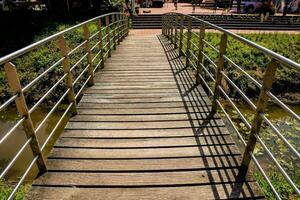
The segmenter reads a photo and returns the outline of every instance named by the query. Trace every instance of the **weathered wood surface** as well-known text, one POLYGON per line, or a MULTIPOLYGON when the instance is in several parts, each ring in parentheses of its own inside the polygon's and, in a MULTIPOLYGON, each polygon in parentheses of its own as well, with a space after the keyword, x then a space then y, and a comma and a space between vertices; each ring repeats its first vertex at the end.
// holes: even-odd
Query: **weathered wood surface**
POLYGON ((264 198, 257 184, 250 175, 245 183, 238 182, 238 171, 241 160, 241 154, 219 116, 210 114, 211 103, 201 86, 196 85, 192 73, 186 69, 176 53, 167 42, 163 41, 166 53, 158 37, 153 35, 137 37, 129 36, 112 55, 107 61, 104 70, 97 74, 95 78, 95 85, 87 90, 78 106, 78 115, 74 116, 67 125, 64 132, 55 145, 47 161, 49 171, 35 181, 26 199, 122 199, 126 200, 173 199, 226 199, 247 198, 251 199, 264 198))

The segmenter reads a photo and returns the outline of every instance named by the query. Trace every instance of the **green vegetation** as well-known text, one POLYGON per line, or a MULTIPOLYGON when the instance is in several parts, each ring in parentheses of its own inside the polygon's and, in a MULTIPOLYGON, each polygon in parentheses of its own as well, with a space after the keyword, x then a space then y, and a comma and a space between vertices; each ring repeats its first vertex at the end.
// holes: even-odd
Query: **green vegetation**
MULTIPOLYGON (((228 39, 226 56, 243 69, 254 78, 261 83, 267 65, 270 61, 270 58, 261 52, 233 39, 230 35, 228 39)), ((242 34, 242 36, 248 39, 274 51, 296 62, 300 63, 300 34, 242 34)), ((300 187, 300 176, 298 172, 300 167, 300 163, 283 142, 273 131, 270 127, 264 124, 261 129, 260 136, 261 138, 277 160, 295 183, 300 187)), ((300 73, 287 66, 280 64, 277 70, 272 92, 283 101, 292 104, 299 105, 300 95, 299 91, 300 83, 300 73)), ((277 107, 269 105, 266 115, 279 130, 288 141, 300 152, 299 144, 300 140, 299 134, 300 124, 295 119, 285 116, 285 111, 277 107), (280 117, 268 116, 273 114, 272 112, 275 108, 280 117)), ((257 144, 254 153, 258 158, 263 167, 275 188, 283 199, 298 199, 293 189, 268 157, 261 145, 257 144)), ((225 70, 229 77, 246 95, 254 100, 258 97, 260 91, 250 79, 228 62, 226 60, 225 65, 225 70)), ((235 89, 225 81, 222 81, 223 88, 236 103, 250 124, 253 122, 254 113, 251 109, 239 100, 244 100, 235 89)), ((247 127, 240 118, 238 114, 228 102, 223 102, 227 111, 245 140, 247 141, 250 132, 247 127)), ((265 194, 268 199, 276 199, 264 178, 259 172, 255 172, 255 176, 265 194)), ((205 40, 218 49, 220 41, 221 35, 212 31, 205 34, 205 40)), ((217 63, 219 53, 205 43, 204 52, 213 62, 217 63)), ((204 57, 203 63, 211 74, 215 77, 215 68, 208 59, 204 57)), ((193 34, 191 42, 198 46, 199 42, 198 37, 193 34)), ((198 57, 198 50, 192 43, 191 48, 194 55, 198 57)), ((210 80, 206 73, 202 70, 201 74, 206 80, 210 80)), ((192 63, 196 66, 197 62, 196 58, 192 56, 192 63)), ((213 81, 208 81, 209 86, 213 88, 213 81)), ((295 110, 299 115, 300 111, 296 106, 295 110)), ((187 43, 185 38, 184 44, 187 43)), ((182 51, 186 52, 186 48, 182 51)))
MULTIPOLYGON (((36 77, 61 58, 57 43, 59 42, 55 40, 48 43, 25 55, 13 60, 13 62, 16 66, 18 71, 19 77, 23 86, 27 85, 29 83, 36 77)), ((28 101, 31 105, 35 102, 52 86, 60 79, 63 73, 62 66, 60 65, 50 72, 39 81, 39 83, 34 85, 26 95, 28 101), (33 91, 39 91, 37 92, 31 92, 33 91), (36 95, 31 95, 34 93, 36 95)), ((83 28, 78 28, 66 34, 65 36, 67 44, 70 50, 82 43, 84 39, 83 34, 83 28)), ((2 67, 0 74, 0 102, 2 102, 10 96, 10 91, 8 87, 4 72, 2 67)), ((75 64, 85 53, 84 50, 84 46, 83 46, 75 52, 70 56, 70 60, 71 66, 75 64)), ((73 72, 73 76, 77 77, 87 65, 87 58, 85 57, 78 65, 73 72)), ((61 90, 54 93, 48 102, 49 103, 54 100, 55 100, 63 94, 64 90, 61 90)), ((97 26, 96 22, 89 24, 89 29, 92 36, 97 30, 97 26)), ((57 31, 60 31, 69 28, 70 24, 61 24, 55 27, 57 31)), ((94 46, 96 44, 98 37, 96 36, 91 42, 91 46, 94 46)), ((93 50, 93 57, 100 50, 98 46, 93 50)), ((96 65, 99 61, 99 56, 93 61, 96 65)), ((75 90, 79 90, 80 83, 75 85, 75 90)), ((41 36, 35 36, 38 38, 44 38, 41 36)), ((43 36, 50 35, 51 34, 46 34, 43 36)), ((103 36, 105 31, 103 30, 103 36)))
MULTIPOLYGON (((9 196, 13 190, 13 187, 10 186, 6 184, 1 180, 0 181, 0 200, 6 200, 9 196)), ((28 185, 24 185, 26 186, 21 186, 17 192, 16 193, 14 199, 16 200, 20 200, 24 199, 25 195, 28 190, 30 186, 28 185)))
MULTIPOLYGON (((288 174, 293 181, 300 187, 300 174, 298 173, 300 166, 300 162, 293 153, 291 153, 282 140, 274 133, 270 127, 264 124, 261 129, 260 136, 261 138, 272 153, 276 159, 288 174)), ((293 199, 297 199, 297 196, 292 188, 267 155, 261 145, 257 144, 254 153, 260 162, 267 175, 277 191, 283 199, 288 200, 293 199)), ((266 115, 281 132, 286 139, 300 152, 299 144, 300 140, 299 132, 300 128, 300 123, 296 120, 288 116, 281 108, 274 106, 269 106, 266 112, 266 115)), ((249 130, 240 118, 237 112, 231 107, 229 103, 223 102, 223 104, 237 128, 242 135, 245 141, 247 141, 250 132, 249 130)), ((268 199, 276 199, 272 191, 263 177, 258 171, 254 172, 255 177, 267 198, 268 199)), ((237 103, 237 105, 248 121, 251 123, 254 117, 253 112, 244 104, 237 103)), ((300 113, 299 107, 293 107, 296 113, 300 113)), ((222 113, 220 113, 221 117, 226 116, 222 113)))
MULTIPOLYGON (((270 59, 261 52, 243 44, 235 40, 229 36, 228 39, 227 51, 226 55, 234 62, 243 68, 248 73, 257 80, 261 81, 263 76, 264 71, 270 59)), ((283 34, 264 33, 260 34, 240 34, 244 37, 263 46, 272 50, 277 53, 297 62, 300 63, 300 34, 283 34)), ((283 100, 289 103, 297 103, 300 99, 299 86, 300 88, 300 73, 286 66, 280 65, 276 73, 276 78, 273 85, 273 92, 283 100)), ((259 89, 241 72, 227 63, 225 69, 227 72, 229 77, 245 92, 247 96, 254 98, 259 94, 259 89)), ((208 32, 210 33, 206 33, 205 40, 217 48, 220 41, 220 34, 208 32)), ((204 49, 206 54, 216 63, 217 62, 218 54, 213 49, 206 45, 204 49)), ((240 98, 235 90, 227 85, 227 89, 229 94, 236 98, 240 98)), ((214 71, 207 59, 205 59, 204 64, 209 67, 211 73, 214 74, 214 71)), ((193 35, 192 40, 193 43, 198 44, 198 37, 193 35)), ((195 47, 193 51, 195 55, 197 55, 197 51, 195 47)))

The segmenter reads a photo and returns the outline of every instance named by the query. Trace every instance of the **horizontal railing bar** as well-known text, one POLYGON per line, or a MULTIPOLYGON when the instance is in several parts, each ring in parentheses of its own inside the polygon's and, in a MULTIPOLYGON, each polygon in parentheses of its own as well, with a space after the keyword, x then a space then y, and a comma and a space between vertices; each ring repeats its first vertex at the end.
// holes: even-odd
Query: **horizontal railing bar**
POLYGON ((265 180, 271 189, 275 196, 278 200, 281 200, 281 198, 277 191, 276 190, 268 177, 259 163, 255 156, 252 152, 249 152, 249 153, 251 157, 254 162, 254 163, 260 172, 263 176, 265 180))
POLYGON ((25 47, 19 50, 0 58, 0 65, 1 65, 10 61, 17 57, 18 57, 42 45, 55 39, 64 34, 82 26, 85 24, 89 23, 98 19, 115 14, 124 15, 124 14, 116 12, 114 13, 110 13, 99 16, 96 17, 81 23, 74 26, 66 29, 50 36, 32 44, 25 47))
POLYGON ((97 41, 94 46, 90 49, 92 51, 98 46, 101 41, 97 41))
POLYGON ((55 126, 52 130, 51 132, 45 141, 41 148, 41 151, 43 151, 46 146, 47 145, 49 141, 52 137, 55 132, 60 125, 60 123, 61 123, 68 112, 73 105, 73 102, 69 104, 69 105, 59 120, 55 126))
POLYGON ((201 79, 203 84, 205 85, 207 89, 210 93, 212 96, 214 94, 212 90, 206 82, 205 79, 200 75, 202 74, 198 74, 199 78, 201 79))
POLYGON ((78 92, 75 97, 76 100, 81 93, 82 91, 83 90, 90 79, 91 77, 91 75, 89 75, 87 79, 82 86, 78 92))
POLYGON ((32 138, 29 138, 23 145, 17 153, 5 168, 1 173, 0 175, 0 179, 3 179, 4 177, 14 164, 22 153, 23 153, 24 150, 30 142, 31 142, 32 138))
POLYGON ((69 87, 67 90, 56 103, 45 117, 43 120, 38 126, 35 130, 36 133, 38 133, 40 129, 48 119, 58 106, 66 96, 69 93, 70 89, 69 87))
POLYGON ((0 107, 0 112, 3 110, 13 102, 18 96, 18 94, 13 95, 12 97, 9 97, 11 98, 6 101, 5 100, 5 104, 4 102, 0 107))
POLYGON ((28 89, 38 81, 46 74, 52 70, 64 60, 65 59, 64 57, 60 59, 51 66, 49 68, 39 75, 32 81, 21 90, 24 92, 28 90, 28 89))
POLYGON ((100 31, 99 30, 97 31, 89 37, 89 40, 91 40, 96 36, 98 35, 100 31))
POLYGON ((200 65, 210 78, 213 82, 215 82, 215 78, 213 76, 208 70, 201 62, 200 65))
POLYGON ((1 144, 13 133, 16 129, 17 128, 21 125, 22 121, 23 123, 26 118, 27 117, 23 116, 9 131, 5 134, 5 136, 1 138, 0 143, 1 144))
POLYGON ((81 63, 83 59, 87 57, 88 53, 85 53, 75 64, 71 67, 70 71, 72 71, 77 67, 79 63, 81 63))
POLYGON ((68 53, 67 55, 70 56, 71 55, 84 45, 87 43, 87 40, 85 40, 77 46, 69 52, 68 53))
POLYGON ((100 49, 96 55, 92 58, 92 62, 94 62, 94 61, 100 54, 103 50, 104 49, 100 49))
POLYGON ((226 61, 230 62, 228 63, 230 64, 236 68, 249 78, 250 80, 254 82, 255 85, 259 88, 263 87, 262 86, 259 82, 250 75, 243 69, 235 63, 229 58, 225 55, 223 55, 223 57, 226 61))
POLYGON ((88 69, 90 65, 91 64, 88 64, 79 75, 75 80, 73 83, 73 86, 76 84, 83 75, 88 69))
POLYGON ((213 65, 214 69, 217 69, 217 65, 213 62, 209 56, 203 52, 201 52, 204 57, 213 65))
POLYGON ((244 99, 245 100, 246 100, 253 110, 256 110, 256 107, 254 103, 244 94, 242 90, 240 90, 236 84, 232 81, 230 79, 223 71, 220 72, 224 77, 230 84, 231 85, 233 86, 244 99))
POLYGON ((251 128, 252 128, 250 124, 245 117, 234 103, 231 99, 226 93, 220 85, 219 84, 218 88, 225 97, 230 103, 237 112, 239 116, 240 116, 242 120, 245 124, 248 129, 251 130, 251 128))
POLYGON ((62 82, 63 82, 63 81, 67 75, 68 74, 64 74, 49 90, 42 96, 44 97, 41 97, 37 103, 28 111, 30 115, 31 113, 32 115, 32 111, 33 113, 37 107, 43 102, 54 89, 56 89, 57 86, 62 82))
POLYGON ((219 53, 219 50, 207 41, 204 39, 202 39, 203 42, 210 47, 215 51, 218 53, 219 53))
POLYGON ((100 65, 102 61, 102 60, 101 58, 95 67, 93 71, 95 73, 98 68, 100 65))
POLYGON ((295 183, 293 182, 289 176, 278 162, 274 156, 267 147, 260 137, 256 134, 255 135, 255 136, 258 141, 266 152, 269 157, 275 164, 279 170, 283 175, 287 181, 292 187, 297 194, 298 195, 300 195, 300 191, 297 187, 295 183))
POLYGON ((266 114, 261 113, 260 115, 263 119, 265 123, 271 127, 271 128, 276 134, 287 146, 297 157, 299 159, 300 159, 300 155, 299 153, 289 142, 280 132, 272 123, 265 115, 266 114))
POLYGON ((225 115, 225 116, 231 125, 233 129, 236 133, 238 137, 241 141, 244 147, 246 147, 247 144, 246 143, 244 139, 234 124, 234 123, 226 111, 222 105, 219 101, 218 99, 217 103, 221 109, 222 111, 225 115))
POLYGON ((282 108, 291 115, 292 115, 292 117, 299 121, 300 121, 300 117, 292 110, 286 105, 282 102, 274 95, 269 91, 266 91, 266 94, 273 100, 282 108))
POLYGON ((256 43, 245 38, 237 34, 227 30, 223 28, 206 21, 186 14, 172 12, 170 13, 175 13, 179 15, 182 15, 189 18, 202 22, 202 23, 211 27, 232 37, 240 41, 245 44, 254 48, 266 54, 280 62, 284 64, 286 64, 294 68, 298 71, 300 71, 300 64, 296 63, 296 62, 289 59, 279 54, 260 45, 256 44, 256 43))
POLYGON ((7 200, 11 200, 13 199, 15 194, 25 179, 31 169, 37 160, 38 158, 38 156, 36 156, 32 161, 26 170, 21 178, 17 184, 14 188, 14 189, 10 194, 10 195, 7 200))

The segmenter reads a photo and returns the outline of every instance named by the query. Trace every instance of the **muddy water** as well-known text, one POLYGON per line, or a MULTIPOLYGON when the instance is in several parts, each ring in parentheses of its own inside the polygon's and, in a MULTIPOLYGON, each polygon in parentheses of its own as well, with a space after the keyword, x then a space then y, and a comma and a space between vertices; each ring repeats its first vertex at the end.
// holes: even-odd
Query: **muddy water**
MULTIPOLYGON (((21 124, 10 136, 4 143, 0 145, 0 169, 4 169, 9 162, 23 145, 26 141, 26 135, 21 124)), ((2 138, 10 129, 15 124, 18 117, 16 110, 14 108, 10 108, 5 111, 0 113, 0 138, 2 138)), ((30 148, 26 148, 20 159, 15 163, 13 167, 7 175, 9 177, 19 177, 24 171, 30 163, 33 158, 30 148)), ((37 137, 41 146, 44 143, 51 131, 58 121, 63 113, 62 107, 59 109, 62 111, 54 112, 52 115, 46 122, 39 132, 37 133, 37 137)), ((45 108, 35 110, 31 116, 34 123, 35 127, 41 122, 51 109, 45 108)), ((54 143, 60 134, 63 130, 63 128, 67 121, 67 118, 62 124, 62 126, 58 129, 49 143, 46 147, 43 153, 46 157, 51 150, 54 143)), ((35 177, 38 171, 36 165, 31 171, 28 177, 28 179, 35 177)))

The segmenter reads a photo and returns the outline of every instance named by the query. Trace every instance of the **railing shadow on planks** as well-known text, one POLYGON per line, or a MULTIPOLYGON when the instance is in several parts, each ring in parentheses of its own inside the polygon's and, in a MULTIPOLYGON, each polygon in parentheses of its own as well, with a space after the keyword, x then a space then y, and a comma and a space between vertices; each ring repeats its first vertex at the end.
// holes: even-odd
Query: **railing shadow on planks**
POLYGON ((300 123, 300 117, 295 112, 279 99, 271 92, 273 82, 276 76, 275 74, 278 67, 286 67, 298 73, 300 72, 300 64, 297 63, 238 35, 208 22, 192 16, 179 13, 171 12, 163 15, 162 26, 162 34, 166 36, 178 51, 180 55, 185 57, 186 66, 195 70, 196 82, 204 87, 209 95, 212 99, 212 113, 219 112, 224 114, 230 126, 237 135, 243 147, 245 148, 238 176, 242 180, 245 178, 251 161, 252 160, 277 199, 282 199, 281 195, 276 190, 267 174, 264 170, 260 162, 253 152, 258 143, 266 153, 269 158, 295 192, 295 196, 300 196, 300 191, 295 180, 291 179, 287 171, 276 158, 273 153, 260 136, 262 125, 269 126, 279 140, 281 140, 292 156, 299 162, 300 155, 296 147, 290 143, 280 130, 268 117, 265 113, 269 101, 279 106, 292 118, 300 123), (249 48, 259 52, 268 57, 269 61, 266 67, 262 80, 258 80, 248 73, 245 69, 234 62, 226 53, 229 45, 228 39, 229 37, 235 42, 239 42, 249 48), (232 80, 228 74, 228 68, 229 66, 243 75, 255 85, 259 90, 259 94, 256 99, 256 103, 246 95, 242 89, 232 80), (254 111, 253 120, 249 120, 234 101, 232 96, 224 88, 226 84, 234 89, 250 107, 254 111), (244 138, 243 135, 235 123, 231 115, 226 111, 225 107, 221 102, 221 98, 227 101, 236 112, 239 118, 245 125, 249 132, 248 138, 244 138), (219 46, 211 44, 205 37, 206 33, 206 29, 211 29, 220 34, 219 46), (211 55, 205 51, 207 48, 216 53, 215 62, 211 55), (201 26, 193 26, 196 22, 201 26), (197 44, 194 43, 196 37, 197 44))
POLYGON ((21 176, 16 182, 8 199, 13 199, 16 193, 28 175, 33 166, 37 165, 40 175, 48 170, 45 161, 45 148, 49 143, 53 136, 69 113, 73 115, 77 113, 76 105, 85 87, 94 85, 94 73, 104 67, 104 61, 111 56, 112 51, 128 34, 129 29, 127 16, 121 13, 108 13, 94 18, 69 28, 12 53, 4 57, 0 58, 0 66, 4 66, 7 81, 12 94, 9 98, 0 105, 0 112, 11 106, 16 106, 19 117, 12 127, 0 138, 0 146, 3 146, 5 142, 18 128, 23 126, 27 138, 24 144, 18 148, 14 156, 10 159, 5 167, 0 172, 0 180, 5 178, 18 160, 22 159, 22 155, 27 147, 31 148, 33 158, 25 169, 21 176), (46 69, 25 86, 22 86, 17 69, 19 67, 14 65, 14 60, 19 58, 24 55, 50 44, 54 43, 53 47, 58 47, 59 57, 50 67, 44 66, 46 69), (26 96, 31 95, 29 90, 35 85, 39 84, 44 79, 53 78, 53 71, 59 69, 63 72, 60 78, 54 77, 58 80, 29 108, 31 102, 26 101, 26 96), (52 106, 50 110, 40 123, 33 122, 32 117, 32 113, 46 101, 51 94, 66 89, 52 106), (51 129, 48 136, 42 144, 38 139, 38 134, 54 112, 58 109, 60 105, 64 105, 64 111, 60 118, 51 129), (80 34, 82 38, 79 44, 73 44, 74 48, 70 48, 67 36, 80 34), (97 28, 93 31, 90 30, 92 25, 97 28), (78 65, 83 65, 82 69, 78 65), (80 55, 77 57, 78 51, 80 55), (67 99, 68 103, 64 103, 67 99))

